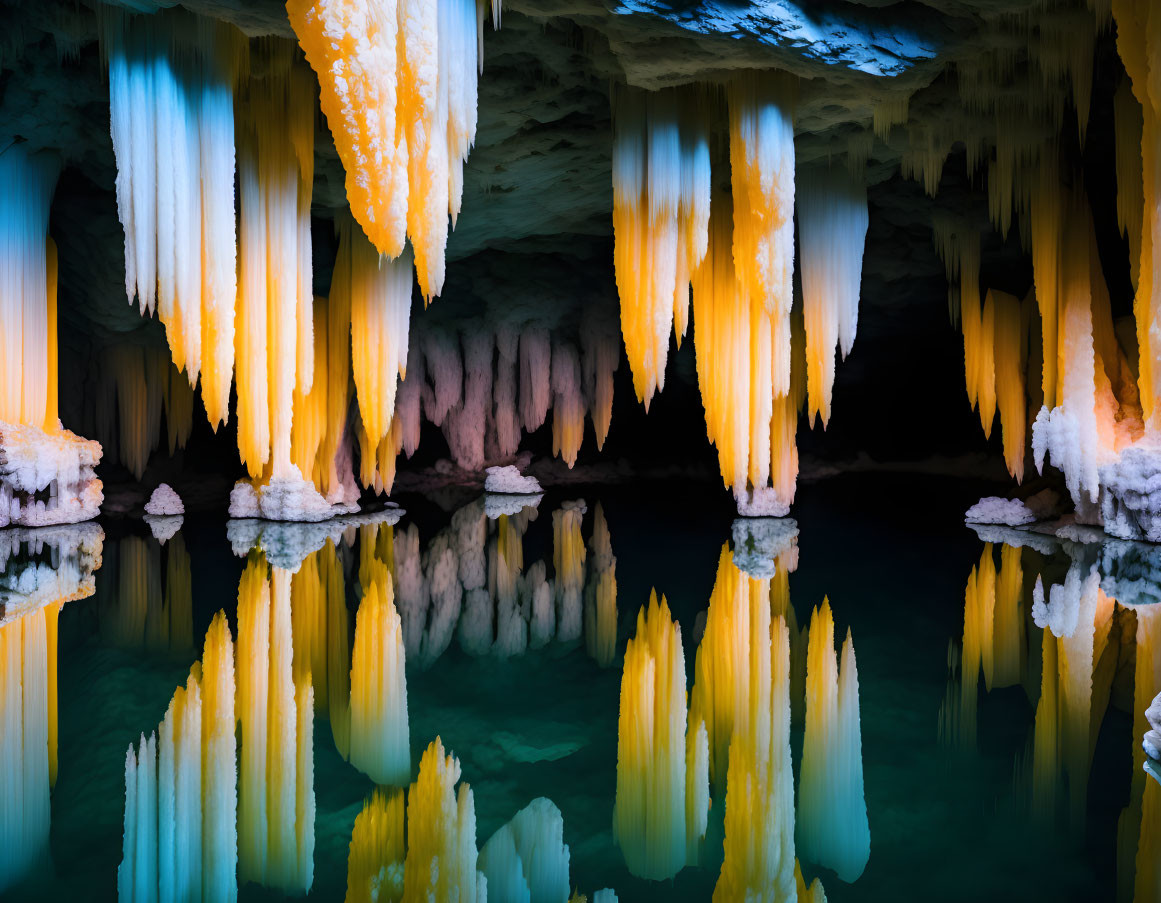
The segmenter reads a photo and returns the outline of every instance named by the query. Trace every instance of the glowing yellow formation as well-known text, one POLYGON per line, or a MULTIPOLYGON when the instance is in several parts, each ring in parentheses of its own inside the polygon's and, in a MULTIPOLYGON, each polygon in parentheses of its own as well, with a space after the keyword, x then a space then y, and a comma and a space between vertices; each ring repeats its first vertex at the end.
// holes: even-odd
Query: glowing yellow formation
POLYGON ((638 399, 648 407, 654 393, 663 387, 671 328, 679 339, 685 334, 689 307, 689 282, 706 253, 710 202, 709 97, 704 91, 694 88, 646 94, 629 88, 618 93, 614 101, 613 186, 614 262, 621 307, 622 333, 638 399))
POLYGON ((250 559, 239 583, 237 709, 241 738, 238 820, 239 828, 239 876, 273 888, 306 891, 313 882, 314 819, 313 688, 308 675, 294 680, 291 601, 291 573, 276 567, 270 576, 264 559, 257 552, 250 559))
POLYGON ((398 903, 403 894, 403 870, 405 855, 405 836, 404 829, 405 799, 403 789, 384 790, 377 787, 355 820, 349 848, 347 879, 346 903, 398 903))
POLYGON ((613 837, 621 848, 631 874, 658 881, 673 877, 688 861, 687 848, 696 851, 696 842, 704 832, 708 798, 708 746, 704 723, 690 722, 688 728, 693 744, 700 744, 705 753, 689 756, 695 772, 687 776, 687 727, 685 667, 680 628, 671 618, 666 601, 651 591, 649 603, 638 612, 636 636, 627 644, 621 688, 618 728, 617 787, 613 816, 613 837), (695 798, 687 801, 687 780, 695 798), (687 824, 687 807, 693 817, 687 824))
POLYGON ((461 783, 457 793, 455 786, 460 777, 460 761, 445 751, 438 736, 426 749, 421 759, 417 780, 411 784, 408 794, 407 849, 402 900, 406 903, 424 903, 429 900, 457 900, 461 903, 474 903, 477 899, 477 873, 476 822, 473 793, 467 783, 461 783))
POLYGON ((585 589, 584 628, 586 649, 599 666, 608 667, 616 657, 617 633, 617 606, 616 559, 612 552, 611 539, 602 504, 598 502, 594 511, 593 528, 589 543, 589 579, 585 589))
POLYGON ((405 786, 410 778, 410 762, 404 646, 400 619, 395 607, 391 574, 382 562, 372 561, 373 575, 367 585, 357 613, 350 676, 351 684, 350 698, 351 716, 350 761, 377 784, 405 786))
POLYGON ((0 625, 0 745, 6 768, 0 780, 0 810, 6 814, 0 824, 0 893, 15 886, 48 855, 50 820, 50 789, 55 782, 57 769, 57 627, 60 603, 53 602, 0 625))
POLYGON ((0 157, 0 196, 6 200, 0 222, 0 245, 4 250, 4 264, 0 271, 0 422, 33 426, 54 434, 61 428, 56 418, 57 370, 56 300, 57 258, 55 246, 48 237, 49 209, 60 163, 49 154, 30 154, 20 142, 8 146, 0 157))
MULTIPOLYGON (((307 58, 320 78, 321 103, 346 172, 346 189, 352 213, 378 252, 394 259, 403 254, 406 237, 414 248, 417 277, 425 299, 429 300, 442 292, 449 213, 454 227, 462 201, 463 167, 475 138, 477 115, 477 71, 482 69, 482 34, 484 14, 483 0, 364 0, 288 0, 287 11, 307 58)), ((492 3, 494 27, 499 27, 499 0, 492 3)))

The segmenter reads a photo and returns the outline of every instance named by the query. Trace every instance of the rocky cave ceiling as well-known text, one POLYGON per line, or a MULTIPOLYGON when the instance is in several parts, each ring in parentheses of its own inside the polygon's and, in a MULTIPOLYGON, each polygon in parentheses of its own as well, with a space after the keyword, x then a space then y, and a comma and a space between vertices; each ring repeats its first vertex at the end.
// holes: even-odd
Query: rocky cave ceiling
MULTIPOLYGON (((665 2, 658 0, 513 0, 504 6, 501 29, 485 28, 477 142, 465 169, 463 211, 448 244, 448 286, 428 315, 554 322, 593 302, 613 305, 610 85, 625 83, 650 89, 693 82, 721 83, 737 68, 783 69, 801 77, 795 143, 799 166, 865 157, 872 215, 863 275, 860 343, 904 330, 909 323, 946 324, 944 274, 930 237, 933 211, 942 206, 987 223, 987 185, 966 175, 964 144, 953 145, 936 199, 900 170, 909 152, 957 110, 959 131, 972 135, 985 155, 997 128, 990 114, 965 114, 958 92, 959 71, 1006 52, 1015 61, 1011 87, 1042 78, 1027 61, 1029 41, 1048 41, 1083 16, 1091 39, 1093 12, 1081 2, 983 0, 767 2, 665 2), (907 123, 874 130, 875 109, 910 98, 907 123), (1033 21, 1040 37, 1028 38, 1033 21)), ((115 168, 109 135, 108 88, 99 53, 94 3, 30 1, 0 7, 0 144, 16 138, 59 151, 66 164, 53 209, 53 230, 61 247, 62 322, 73 338, 134 333, 134 340, 162 341, 124 298, 121 241, 113 197, 115 168)), ((320 114, 315 155, 316 291, 326 293, 334 247, 329 222, 346 205, 340 161, 320 114)), ((187 0, 182 7, 233 23, 248 35, 294 37, 280 0, 187 0)), ((1031 279, 1013 229, 1006 241, 993 231, 985 241, 985 283, 990 266, 1005 289, 1022 293, 1031 279)), ((1108 99, 1122 74, 1107 30, 1095 38, 1095 97, 1108 99)), ((1094 102, 1088 145, 1099 149, 1110 113, 1094 102)), ((123 0, 123 6, 143 13, 175 3, 123 0)), ((1036 86, 1068 104, 1066 87, 1036 86)), ((847 380, 861 374, 856 354, 847 380)))

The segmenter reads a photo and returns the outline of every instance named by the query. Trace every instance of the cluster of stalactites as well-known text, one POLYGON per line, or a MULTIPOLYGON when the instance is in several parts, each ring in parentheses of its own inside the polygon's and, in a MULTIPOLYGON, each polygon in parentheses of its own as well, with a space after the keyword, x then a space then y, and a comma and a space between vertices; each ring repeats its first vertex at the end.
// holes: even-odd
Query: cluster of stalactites
POLYGON ((798 467, 796 437, 798 413, 805 398, 806 373, 802 319, 799 308, 787 320, 784 334, 778 324, 782 315, 772 315, 759 297, 747 292, 735 264, 736 257, 732 250, 731 229, 737 218, 731 216, 731 195, 721 191, 714 195, 707 255, 694 277, 693 296, 696 367, 709 440, 716 446, 724 484, 738 495, 770 486, 780 502, 788 506, 794 495, 798 467), (791 379, 781 388, 779 372, 783 362, 791 379))
POLYGON ((613 819, 614 838, 621 848, 632 875, 659 881, 673 877, 687 862, 696 861, 699 839, 704 835, 709 805, 708 738, 704 720, 687 720, 686 674, 680 627, 672 620, 664 596, 659 602, 654 590, 647 605, 638 612, 636 637, 627 642, 622 679, 618 728, 617 780, 613 819))
POLYGON ((816 414, 821 416, 824 428, 829 421, 834 374, 836 345, 844 359, 850 352, 856 335, 863 252, 869 220, 865 182, 861 177, 854 177, 839 168, 809 170, 800 174, 797 189, 798 230, 807 364, 808 411, 812 425, 816 414))
POLYGON ((196 385, 200 374, 207 413, 213 426, 226 421, 233 368, 236 279, 235 207, 234 200, 235 140, 234 86, 247 65, 245 40, 232 26, 178 12, 136 17, 118 9, 101 7, 101 44, 110 71, 110 127, 117 166, 116 190, 118 215, 125 232, 125 286, 130 303, 136 298, 142 313, 157 313, 164 324, 175 364, 196 385))
POLYGON ((60 163, 49 154, 29 154, 22 143, 13 143, 0 152, 0 276, 0 422, 23 424, 54 432, 60 429, 57 417, 57 369, 56 304, 57 263, 56 247, 48 236, 49 209, 60 163))
POLYGON ((612 183, 614 196, 615 274, 621 305, 622 333, 638 399, 647 406, 656 390, 663 389, 671 329, 681 343, 688 321, 690 279, 706 254, 710 211, 711 179, 709 136, 711 98, 704 88, 696 86, 649 93, 629 88, 619 90, 614 98, 612 183))
POLYGON ((309 392, 314 372, 313 305, 310 212, 314 163, 313 79, 291 43, 264 38, 253 65, 263 72, 248 81, 238 117, 239 250, 236 341, 239 452, 252 478, 292 478, 291 427, 295 391, 309 392))
POLYGON ((188 381, 172 362, 164 348, 150 348, 137 345, 121 344, 108 347, 98 358, 93 368, 96 396, 90 408, 94 421, 92 436, 101 442, 106 460, 117 460, 139 480, 143 475, 151 453, 162 445, 162 417, 164 413, 169 455, 185 447, 192 430, 195 394, 188 381))
MULTIPOLYGON (((359 481, 379 492, 390 492, 400 451, 409 457, 418 449, 423 419, 442 429, 453 460, 464 469, 480 471, 488 461, 509 459, 518 449, 522 435, 542 428, 551 413, 554 452, 571 468, 576 462, 585 436, 585 416, 591 419, 598 449, 602 448, 612 419, 614 376, 620 361, 617 337, 610 320, 599 313, 587 313, 580 325, 580 347, 540 326, 479 328, 458 334, 415 322, 406 356, 405 377, 399 381, 387 431, 378 442, 372 439, 365 419, 357 426, 360 453, 359 481)), ((383 346, 368 349, 374 363, 381 360, 383 346)))
MULTIPOLYGON (((321 103, 346 172, 346 187, 352 213, 376 249, 390 258, 398 258, 410 238, 420 288, 427 301, 440 294, 443 286, 449 214, 454 228, 463 194, 463 167, 475 139, 477 120, 477 77, 482 68, 484 0, 372 0, 363 4, 338 0, 292 0, 286 5, 290 20, 321 87, 321 103)), ((500 0, 492 0, 493 26, 499 27, 500 0)))
POLYGON ((123 858, 117 871, 118 899, 129 901, 182 900, 237 900, 238 830, 238 781, 235 730, 235 665, 234 646, 224 612, 217 613, 207 632, 202 660, 194 665, 184 686, 177 687, 158 732, 129 747, 126 757, 126 785, 123 858))

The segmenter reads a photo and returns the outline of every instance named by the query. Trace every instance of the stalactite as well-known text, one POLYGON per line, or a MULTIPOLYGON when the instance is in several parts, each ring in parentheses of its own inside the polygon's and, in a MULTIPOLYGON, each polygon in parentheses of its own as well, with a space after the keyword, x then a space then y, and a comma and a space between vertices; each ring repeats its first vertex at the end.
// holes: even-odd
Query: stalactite
POLYGON ((664 386, 670 331, 675 325, 679 336, 684 333, 689 301, 689 281, 705 254, 710 200, 710 159, 708 133, 708 96, 698 86, 646 94, 632 89, 623 89, 614 96, 613 168, 615 269, 621 304, 622 333, 638 399, 648 406, 653 394, 664 386))
POLYGON ((869 220, 865 185, 837 168, 824 171, 811 170, 805 178, 800 177, 797 192, 801 276, 807 352, 808 413, 812 423, 816 414, 820 414, 825 428, 829 420, 836 345, 845 359, 853 346, 857 325, 863 249, 869 220))
POLYGON ((193 386, 201 375, 207 413, 213 426, 226 420, 233 361, 236 258, 234 204, 234 85, 246 65, 242 36, 232 27, 178 12, 139 18, 110 8, 101 9, 101 48, 108 62, 110 87, 110 127, 118 171, 116 183, 118 214, 125 231, 125 284, 130 303, 136 296, 142 313, 157 311, 164 325, 175 363, 193 386), (165 142, 153 142, 154 132, 166 135, 165 142))
MULTIPOLYGON (((40 427, 48 423, 50 384, 49 361, 55 354, 56 334, 50 331, 50 306, 55 314, 55 297, 50 297, 50 287, 55 288, 55 278, 50 280, 49 266, 55 262, 55 253, 49 253, 47 242, 49 210, 60 164, 51 154, 30 154, 20 142, 7 146, 0 155, 0 246, 4 255, 0 268, 0 340, 3 344, 0 360, 0 422, 40 427)), ((47 432, 56 432, 57 425, 54 420, 47 432)))
POLYGON ((570 469, 575 463, 583 440, 585 409, 579 359, 575 347, 570 344, 564 344, 555 350, 552 361, 552 385, 554 398, 553 411, 553 454, 560 456, 570 469))

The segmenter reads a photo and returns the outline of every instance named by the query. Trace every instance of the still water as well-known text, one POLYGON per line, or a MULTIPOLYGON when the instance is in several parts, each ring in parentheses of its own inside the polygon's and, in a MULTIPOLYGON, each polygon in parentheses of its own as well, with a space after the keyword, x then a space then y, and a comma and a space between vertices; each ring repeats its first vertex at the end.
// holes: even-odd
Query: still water
POLYGON ((490 873, 488 899, 558 900, 611 888, 621 901, 738 899, 754 881, 782 889, 752 899, 794 899, 794 857, 807 884, 819 877, 828 900, 1160 900, 1161 788, 1142 774, 1143 705, 1161 690, 1161 612, 1147 566, 1115 584, 1103 547, 977 534, 962 526, 962 511, 981 494, 979 486, 864 475, 803 487, 793 526, 784 522, 742 555, 726 503, 677 485, 556 489, 524 509, 478 498, 399 498, 402 511, 333 533, 266 530, 202 516, 155 526, 115 520, 0 548, 0 752, 0 899, 143 899, 157 886, 199 887, 207 900, 231 885, 235 834, 239 900, 309 895, 322 900, 389 898, 402 885, 404 786, 419 779, 406 798, 407 847, 442 852, 444 891, 469 852, 468 784, 478 849, 508 824, 476 865, 490 873), (834 643, 810 642, 812 612, 828 598, 834 643), (625 655, 653 587, 669 607, 652 611, 635 652, 625 655), (455 765, 424 753, 437 737, 455 765), (152 742, 180 685, 168 725, 152 742))

